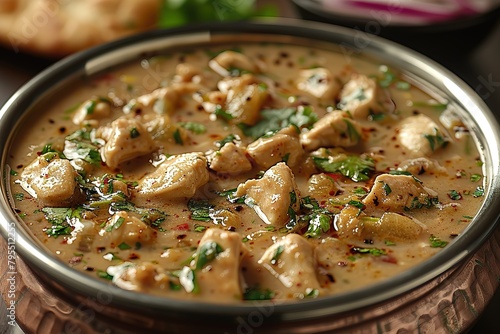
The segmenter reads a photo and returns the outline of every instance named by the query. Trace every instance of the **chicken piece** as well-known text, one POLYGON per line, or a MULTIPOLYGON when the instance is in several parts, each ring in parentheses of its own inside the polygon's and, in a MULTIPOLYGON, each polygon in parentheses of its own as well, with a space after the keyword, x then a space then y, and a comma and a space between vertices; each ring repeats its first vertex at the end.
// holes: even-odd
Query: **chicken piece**
POLYGON ((193 64, 185 63, 179 63, 176 67, 176 73, 174 79, 177 82, 190 82, 195 81, 195 78, 200 75, 201 71, 200 67, 193 64))
POLYGON ((177 110, 181 104, 183 97, 188 94, 193 94, 202 88, 199 84, 191 82, 177 82, 165 87, 156 89, 150 93, 141 96, 136 99, 132 99, 128 104, 123 107, 123 112, 126 114, 140 110, 141 114, 149 112, 154 112, 161 115, 165 114, 170 115, 177 111, 177 110))
POLYGON ((76 180, 77 174, 69 160, 59 158, 58 154, 53 152, 49 152, 38 157, 29 165, 25 168, 21 174, 21 180, 20 184, 26 192, 38 200, 42 206, 61 207, 71 206, 82 196, 76 180))
POLYGON ((236 196, 246 196, 245 203, 253 208, 259 216, 266 224, 270 224, 278 228, 283 227, 290 220, 289 212, 289 208, 296 212, 300 209, 300 193, 295 182, 294 176, 290 168, 285 163, 281 162, 266 171, 261 179, 253 179, 239 185, 236 192, 236 196))
POLYGON ((380 108, 377 100, 378 88, 375 80, 364 75, 356 74, 344 85, 340 93, 340 101, 337 106, 340 110, 348 111, 354 119, 367 119, 369 115, 380 108))
POLYGON ((152 152, 155 150, 156 146, 151 136, 141 123, 134 119, 119 118, 111 123, 110 127, 102 128, 98 128, 97 135, 105 140, 106 144, 101 149, 101 159, 111 168, 117 168, 122 162, 127 161, 152 152))
POLYGON ((338 146, 345 147, 355 146, 362 138, 362 131, 361 126, 344 112, 336 110, 338 111, 333 111, 326 115, 317 122, 316 122, 311 130, 302 134, 301 137, 301 141, 302 145, 306 151, 312 151, 320 147, 334 147, 338 146))
POLYGON ((243 54, 235 51, 228 50, 221 53, 208 62, 209 65, 212 70, 224 77, 231 76, 238 76, 245 72, 254 73, 260 72, 257 66, 250 58, 243 54))
MULTIPOLYGON (((267 89, 263 86, 256 83, 248 83, 256 81, 252 75, 246 74, 241 77, 229 79, 230 86, 227 87, 227 95, 223 109, 229 116, 224 118, 234 124, 238 124, 243 123, 249 125, 254 125, 260 118, 260 112, 269 95, 267 89)), ((217 86, 221 87, 221 83, 217 86)))
POLYGON ((255 162, 260 167, 266 169, 281 161, 286 162, 289 166, 293 167, 299 163, 304 153, 298 134, 295 128, 292 126, 281 130, 271 137, 262 137, 247 146, 247 153, 255 162))
POLYGON ((365 211, 369 212, 386 211, 398 212, 421 208, 431 208, 437 201, 437 194, 432 190, 424 186, 412 176, 404 175, 381 174, 375 180, 372 188, 366 197, 362 201, 367 207, 365 211))
POLYGON ((207 167, 207 161, 203 154, 199 152, 194 152, 171 156, 165 161, 152 173, 147 175, 139 181, 138 190, 138 196, 146 198, 155 198, 161 200, 183 198, 189 198, 193 196, 198 188, 207 183, 209 179, 209 173, 207 167))
POLYGON ((91 252, 93 248, 92 248, 95 237, 98 231, 96 228, 96 224, 94 221, 85 219, 72 219, 71 222, 72 230, 66 241, 67 244, 72 244, 77 245, 78 251, 85 252, 91 252))
POLYGON ((196 270, 196 278, 200 294, 205 295, 211 295, 219 299, 238 300, 242 298, 241 276, 240 265, 242 257, 246 254, 246 250, 243 245, 239 234, 235 232, 226 231, 216 228, 208 228, 200 241, 195 257, 193 270, 196 270))
POLYGON ((301 90, 317 98, 324 100, 334 100, 340 90, 340 85, 335 79, 330 71, 326 68, 319 67, 317 68, 301 70, 299 74, 299 78, 297 81, 297 87, 301 90))
POLYGON ((449 140, 437 124, 432 119, 422 114, 409 117, 401 121, 399 125, 398 138, 401 144, 412 153, 416 156, 430 156, 435 151, 442 147, 446 146, 449 140))
POLYGON ((310 177, 308 181, 308 191, 309 195, 315 198, 328 198, 334 196, 338 193, 344 189, 331 177, 324 173, 315 174, 310 177))
POLYGON ((363 223, 363 238, 370 240, 377 238, 380 240, 399 240, 414 241, 426 230, 426 226, 415 219, 397 213, 385 212, 379 220, 368 220, 363 223))
POLYGON ((152 243, 156 238, 156 231, 151 228, 138 218, 129 214, 127 211, 119 211, 112 216, 107 222, 106 224, 98 233, 101 237, 94 242, 94 246, 98 247, 115 248, 122 244, 126 244, 131 247, 134 247, 137 243, 144 244, 152 243))
POLYGON ((252 170, 252 165, 246 156, 246 150, 231 142, 222 146, 220 150, 213 153, 212 158, 210 162, 210 168, 218 173, 230 175, 236 175, 247 172, 252 170))
POLYGON ((436 160, 430 159, 423 157, 419 157, 421 158, 409 159, 401 162, 398 167, 397 170, 410 172, 414 175, 420 175, 428 172, 433 174, 437 174, 446 175, 447 171, 445 167, 441 166, 436 160))
POLYGON ((73 119, 73 123, 78 125, 86 123, 90 120, 95 120, 105 118, 111 114, 111 103, 108 99, 104 98, 96 98, 85 101, 80 106, 74 114, 73 119))
POLYGON ((274 244, 267 249, 259 260, 259 264, 263 266, 266 270, 286 288, 288 293, 296 294, 304 296, 320 290, 320 286, 316 274, 316 260, 314 254, 314 248, 305 238, 295 233, 291 233, 280 239, 274 244))
POLYGON ((113 277, 112 282, 117 286, 125 290, 138 291, 147 291, 153 289, 166 289, 170 288, 170 280, 168 275, 162 267, 156 264, 145 262, 139 264, 135 264, 130 262, 125 262, 116 266, 109 266, 106 271, 110 275, 113 277))
POLYGON ((419 237, 426 229, 426 226, 414 219, 397 213, 387 212, 383 213, 381 218, 372 217, 368 216, 358 208, 354 206, 345 206, 337 217, 336 224, 339 237, 344 238, 353 238, 360 241, 369 240, 386 241, 384 240, 397 241, 412 241, 419 237))

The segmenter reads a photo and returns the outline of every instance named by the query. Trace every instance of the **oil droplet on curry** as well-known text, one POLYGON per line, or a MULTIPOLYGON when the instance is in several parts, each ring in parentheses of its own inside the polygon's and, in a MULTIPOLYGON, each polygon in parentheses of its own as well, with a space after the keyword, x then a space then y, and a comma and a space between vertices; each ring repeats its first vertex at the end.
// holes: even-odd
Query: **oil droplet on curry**
POLYGON ((228 302, 248 300, 296 300, 321 297, 364 287, 402 272, 433 256, 457 237, 472 220, 484 198, 482 164, 472 136, 449 102, 423 92, 401 73, 384 64, 375 64, 326 50, 276 44, 247 44, 192 50, 145 58, 135 63, 95 76, 59 97, 37 113, 36 120, 17 135, 15 152, 10 157, 12 191, 17 212, 39 240, 69 266, 128 290, 180 298, 228 302))

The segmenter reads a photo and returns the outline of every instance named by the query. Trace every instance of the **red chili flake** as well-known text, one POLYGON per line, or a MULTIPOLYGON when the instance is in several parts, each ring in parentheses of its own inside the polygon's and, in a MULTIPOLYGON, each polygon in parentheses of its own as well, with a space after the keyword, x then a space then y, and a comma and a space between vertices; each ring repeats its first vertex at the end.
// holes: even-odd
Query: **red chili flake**
POLYGON ((340 261, 336 264, 340 267, 346 267, 347 265, 348 264, 344 261, 340 261))
POLYGON ((70 265, 80 263, 82 260, 82 256, 76 256, 72 257, 69 261, 69 264, 72 264, 70 265))
POLYGON ((175 230, 189 230, 189 226, 188 223, 184 223, 177 225, 175 228, 175 230))
POLYGON ((128 258, 130 260, 139 259, 140 257, 139 255, 135 253, 131 253, 128 258))
POLYGON ((325 175, 326 175, 337 181, 339 181, 342 177, 342 175, 338 173, 325 173, 325 175))
POLYGON ((383 262, 394 264, 397 264, 398 262, 396 258, 394 256, 390 255, 381 255, 380 258, 383 262))

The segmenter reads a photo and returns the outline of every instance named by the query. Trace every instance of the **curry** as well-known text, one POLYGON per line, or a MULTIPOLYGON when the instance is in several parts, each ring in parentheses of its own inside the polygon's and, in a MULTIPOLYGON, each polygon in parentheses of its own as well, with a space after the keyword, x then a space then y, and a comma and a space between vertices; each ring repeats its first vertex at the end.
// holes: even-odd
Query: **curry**
POLYGON ((478 211, 484 197, 483 164, 474 139, 452 105, 433 92, 427 92, 408 77, 389 66, 328 50, 278 44, 249 43, 175 52, 152 56, 92 77, 40 110, 31 124, 16 135, 15 149, 9 158, 11 189, 17 213, 45 247, 70 266, 124 289, 171 297, 219 302, 236 302, 248 300, 298 300, 348 292, 394 276, 432 257, 462 233, 478 211))

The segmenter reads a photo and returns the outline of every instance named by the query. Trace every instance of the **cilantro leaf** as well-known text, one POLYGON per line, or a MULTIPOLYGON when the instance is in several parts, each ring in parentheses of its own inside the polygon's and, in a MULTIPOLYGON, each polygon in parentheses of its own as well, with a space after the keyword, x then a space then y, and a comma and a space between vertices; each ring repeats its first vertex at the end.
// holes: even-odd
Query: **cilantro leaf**
POLYGON ((191 219, 199 221, 204 221, 206 222, 211 221, 210 212, 213 207, 207 200, 199 200, 191 199, 188 203, 188 208, 191 212, 191 219))
POLYGON ((369 158, 363 158, 357 155, 345 155, 342 157, 336 158, 330 157, 326 158, 322 157, 312 157, 313 161, 318 168, 323 171, 333 173, 338 172, 356 182, 369 180, 370 176, 370 173, 374 171, 375 166, 373 160, 369 158))
POLYGON ((310 107, 300 107, 296 108, 288 107, 290 108, 276 109, 266 109, 261 112, 262 119, 257 124, 250 126, 243 124, 239 125, 245 135, 256 139, 265 135, 275 132, 292 125, 298 128, 306 127, 310 127, 318 120, 318 116, 314 113, 310 107))

